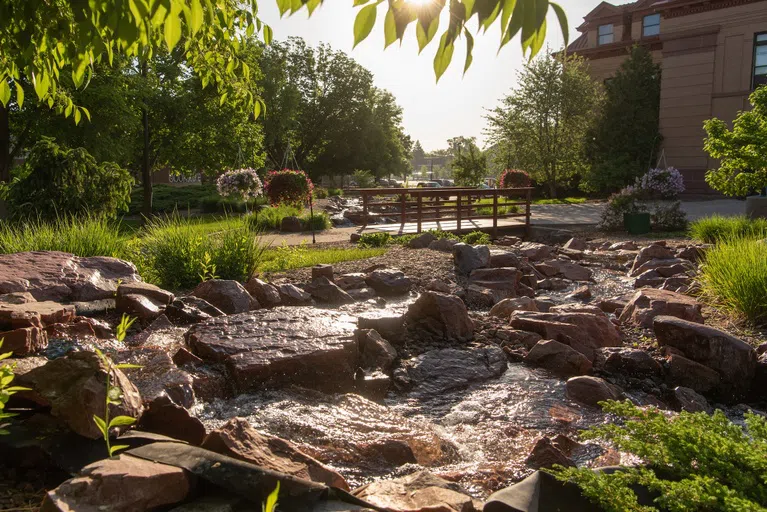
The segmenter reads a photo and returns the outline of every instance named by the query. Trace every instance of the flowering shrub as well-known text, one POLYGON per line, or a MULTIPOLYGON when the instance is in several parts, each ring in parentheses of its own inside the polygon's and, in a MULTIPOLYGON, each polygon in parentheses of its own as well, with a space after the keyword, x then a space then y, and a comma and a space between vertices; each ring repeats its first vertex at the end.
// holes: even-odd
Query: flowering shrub
POLYGON ((685 190, 684 181, 680 172, 675 167, 670 167, 666 169, 655 168, 650 170, 638 180, 636 186, 650 197, 666 199, 672 199, 685 190))
POLYGON ((296 170, 284 169, 280 171, 273 171, 269 172, 266 180, 265 190, 270 203, 274 205, 283 203, 288 204, 303 204, 311 195, 314 187, 312 182, 305 172, 296 170))
POLYGON ((507 169, 500 175, 499 184, 500 188, 518 188, 529 187, 531 184, 531 180, 529 174, 523 170, 507 169))
POLYGON ((250 167, 226 172, 220 176, 217 181, 217 190, 221 196, 228 198, 240 199, 244 201, 255 199, 263 190, 262 183, 255 170, 250 167))
POLYGON ((602 213, 598 228, 607 231, 613 231, 622 229, 624 224, 623 214, 628 213, 638 213, 643 211, 638 201, 640 195, 637 189, 632 186, 627 186, 619 192, 614 194, 609 198, 608 203, 602 213))

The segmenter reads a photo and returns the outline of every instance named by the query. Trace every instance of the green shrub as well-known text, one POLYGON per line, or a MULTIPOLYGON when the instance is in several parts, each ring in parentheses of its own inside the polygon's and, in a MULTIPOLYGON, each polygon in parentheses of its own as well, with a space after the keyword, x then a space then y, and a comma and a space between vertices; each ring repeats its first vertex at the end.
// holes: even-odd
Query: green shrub
POLYGON ((134 243, 132 258, 139 268, 141 275, 151 282, 168 289, 191 289, 199 283, 206 267, 215 265, 215 273, 218 278, 245 281, 251 277, 260 261, 264 250, 258 237, 253 234, 242 217, 227 219, 220 231, 211 232, 203 220, 186 218, 175 215, 153 218, 143 229, 139 239, 134 243))
POLYGON ((680 201, 675 201, 668 206, 660 205, 656 206, 651 217, 653 229, 657 231, 669 232, 676 231, 682 231, 688 228, 688 222, 686 213, 682 210, 680 201))
MULTIPOLYGON (((376 248, 383 247, 387 245, 391 242, 392 238, 390 234, 386 232, 378 232, 374 233, 362 234, 358 242, 358 246, 365 248, 376 248)), ((399 237, 399 239, 404 237, 399 237)))
POLYGON ((256 213, 249 214, 246 218, 247 225, 254 231, 260 231, 279 230, 281 226, 282 220, 286 217, 299 217, 302 223, 303 229, 308 231, 313 227, 315 231, 321 231, 332 227, 332 223, 328 214, 324 212, 320 212, 316 213, 312 216, 309 211, 299 207, 285 204, 284 204, 261 209, 256 213))
POLYGON ((598 439, 612 443, 619 451, 630 453, 642 460, 645 466, 626 468, 611 474, 595 472, 588 468, 556 468, 552 472, 561 480, 578 484, 585 496, 608 512, 638 511, 647 512, 658 510, 679 512, 688 511, 763 511, 767 505, 767 419, 756 414, 746 412, 744 428, 729 421, 720 409, 713 414, 681 412, 678 416, 671 416, 654 408, 641 409, 627 402, 606 402, 603 409, 624 419, 621 423, 598 426, 582 434, 582 439, 598 439), (631 485, 642 485, 659 495, 654 501, 655 507, 641 507, 631 485))
POLYGON ((28 219, 16 222, 4 223, 0 226, 0 253, 5 254, 28 251, 58 251, 70 253, 83 257, 96 256, 122 257, 124 250, 125 242, 116 223, 105 218, 92 215, 85 216, 68 216, 49 221, 39 219, 28 219))
POLYGON ((118 212, 127 209, 133 184, 133 179, 128 171, 111 162, 98 163, 84 148, 70 149, 57 145, 51 138, 43 138, 33 146, 17 180, 10 187, 8 197, 14 217, 30 217, 48 219, 55 219, 61 216, 89 214, 90 215, 114 217, 118 212))
POLYGON ((490 244, 491 240, 490 236, 486 233, 477 230, 469 233, 461 238, 463 242, 470 245, 485 245, 490 244))
MULTIPOLYGON (((226 199, 219 195, 214 185, 205 184, 201 185, 193 185, 175 186, 164 184, 153 185, 153 213, 171 213, 175 211, 186 211, 190 209, 201 209, 203 213, 211 213, 244 212, 248 209, 252 210, 258 205, 266 204, 266 198, 260 197, 246 203, 236 199, 226 199)), ((141 214, 143 203, 143 187, 135 187, 132 192, 128 213, 132 215, 141 214)))
POLYGON ((342 196, 343 194, 343 190, 339 188, 329 188, 328 191, 328 195, 332 197, 333 196, 342 196))
POLYGON ((321 231, 332 227, 332 223, 328 214, 324 212, 314 213, 312 216, 308 210, 300 217, 305 230, 308 231, 312 230, 317 231, 321 231))
POLYGON ((329 195, 329 191, 327 188, 321 187, 315 187, 313 194, 315 199, 326 199, 329 195))
POLYGON ((745 238, 735 238, 730 240, 721 240, 712 248, 706 251, 703 264, 698 279, 706 300, 733 315, 755 324, 767 324, 767 246, 764 242, 745 238))
POLYGON ((283 218, 291 216, 299 217, 302 212, 302 208, 284 204, 260 209, 256 212, 250 214, 246 217, 246 221, 251 229, 257 231, 279 230, 282 222, 283 218))
POLYGON ((366 247, 331 249, 320 249, 310 248, 305 245, 295 246, 284 245, 277 248, 268 250, 264 253, 262 262, 257 269, 261 272, 278 272, 298 268, 309 267, 320 264, 333 264, 348 261, 366 259, 376 257, 385 253, 387 249, 383 247, 366 247))
POLYGON ((717 215, 713 215, 693 222, 690 226, 690 233, 691 237, 705 243, 716 243, 722 240, 731 240, 735 238, 767 238, 767 219, 758 218, 754 219, 750 219, 744 216, 732 217, 725 217, 717 215))

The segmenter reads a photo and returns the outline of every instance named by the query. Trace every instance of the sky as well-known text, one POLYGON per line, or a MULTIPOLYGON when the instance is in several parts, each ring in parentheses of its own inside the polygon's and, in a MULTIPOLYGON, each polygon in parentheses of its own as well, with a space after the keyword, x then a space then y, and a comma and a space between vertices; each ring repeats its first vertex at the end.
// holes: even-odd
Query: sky
MULTIPOLYGON (((419 140, 426 151, 447 147, 447 139, 457 136, 475 137, 482 143, 486 109, 493 108, 515 85, 518 73, 526 59, 522 54, 518 36, 498 53, 498 45, 500 38, 500 24, 496 23, 487 33, 475 38, 473 63, 464 77, 463 66, 465 52, 464 39, 457 44, 452 64, 437 84, 432 65, 439 37, 446 22, 442 22, 436 38, 418 55, 414 26, 410 27, 401 46, 396 42, 384 51, 383 22, 385 3, 380 6, 376 27, 366 40, 353 49, 353 25, 357 9, 353 8, 351 0, 326 0, 309 19, 305 9, 291 17, 281 19, 274 0, 259 1, 259 17, 273 28, 275 39, 281 40, 291 36, 303 37, 310 45, 326 43, 347 53, 374 74, 376 86, 393 92, 403 110, 403 122, 405 130, 415 140, 419 140)), ((580 34, 574 29, 582 23, 583 16, 599 4, 601 0, 558 0, 568 16, 571 41, 580 34)), ((554 50, 563 45, 563 37, 555 16, 551 11, 548 18, 547 44, 554 50)))

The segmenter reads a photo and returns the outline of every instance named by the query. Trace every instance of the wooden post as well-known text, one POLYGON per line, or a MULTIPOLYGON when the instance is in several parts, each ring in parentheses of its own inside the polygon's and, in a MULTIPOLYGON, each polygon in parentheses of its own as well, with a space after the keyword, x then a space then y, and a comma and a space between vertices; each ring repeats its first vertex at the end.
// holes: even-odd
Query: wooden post
POLYGON ((498 191, 499 190, 495 189, 493 195, 493 239, 497 238, 498 224, 498 191))
POLYGON ((529 239, 531 226, 530 227, 531 211, 531 189, 526 190, 526 223, 525 230, 527 236, 529 239))
POLYGON ((422 202, 423 194, 420 190, 417 194, 417 232, 419 235, 422 231, 422 202))
POLYGON ((457 223, 457 233, 460 233, 461 229, 462 211, 461 191, 457 191, 457 215, 456 219, 457 223))
POLYGON ((401 217, 402 231, 404 235, 404 227, 407 220, 406 212, 407 204, 407 198, 408 194, 402 194, 401 199, 401 217))

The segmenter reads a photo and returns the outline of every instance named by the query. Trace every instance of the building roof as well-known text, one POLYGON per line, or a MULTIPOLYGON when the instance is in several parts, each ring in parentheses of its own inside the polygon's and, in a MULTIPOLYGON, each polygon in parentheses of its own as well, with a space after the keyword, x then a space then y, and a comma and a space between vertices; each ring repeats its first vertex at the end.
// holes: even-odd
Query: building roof
POLYGON ((583 33, 571 43, 568 45, 567 50, 568 53, 584 49, 588 47, 588 37, 586 33, 583 33))

